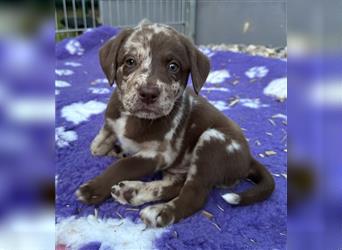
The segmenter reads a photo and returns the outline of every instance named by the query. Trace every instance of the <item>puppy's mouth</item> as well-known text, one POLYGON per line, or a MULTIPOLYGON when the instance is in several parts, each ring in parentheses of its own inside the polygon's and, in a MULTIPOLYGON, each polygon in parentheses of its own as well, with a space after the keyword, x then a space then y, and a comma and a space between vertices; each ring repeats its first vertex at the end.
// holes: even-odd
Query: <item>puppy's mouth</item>
POLYGON ((155 110, 144 109, 140 109, 136 111, 132 114, 135 116, 139 118, 146 119, 156 119, 161 117, 165 115, 159 112, 153 111, 155 110))
POLYGON ((138 107, 137 107, 130 111, 131 114, 139 118, 146 119, 155 119, 168 115, 168 112, 167 112, 160 107, 156 106, 148 105, 142 105, 138 107))
POLYGON ((143 112, 150 113, 148 112, 153 113, 158 113, 158 108, 147 106, 142 106, 137 108, 136 107, 135 112, 143 112))

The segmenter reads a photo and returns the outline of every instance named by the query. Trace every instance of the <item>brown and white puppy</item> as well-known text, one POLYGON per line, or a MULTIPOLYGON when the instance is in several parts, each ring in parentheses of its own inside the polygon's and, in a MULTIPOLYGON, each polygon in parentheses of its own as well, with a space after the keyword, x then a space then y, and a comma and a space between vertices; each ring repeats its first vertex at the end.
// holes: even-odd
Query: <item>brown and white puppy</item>
POLYGON ((100 63, 111 85, 116 81, 117 87, 110 100, 106 111, 104 125, 91 144, 91 152, 95 155, 116 155, 129 154, 129 156, 118 160, 100 175, 81 186, 76 193, 79 199, 88 204, 100 203, 111 195, 118 202, 135 206, 154 201, 164 201, 164 203, 148 206, 140 212, 141 219, 149 226, 157 227, 169 225, 191 215, 203 207, 210 191, 215 185, 231 185, 246 177, 256 183, 253 187, 241 193, 230 193, 225 195, 226 202, 235 205, 243 205, 264 200, 269 197, 274 189, 274 180, 268 171, 252 157, 247 143, 240 128, 198 94, 206 79, 210 69, 210 64, 207 58, 194 46, 190 40, 167 25, 142 23, 136 27, 124 30, 116 37, 108 41, 100 50, 100 63), (150 182, 138 181, 143 177, 158 171, 163 171, 163 179, 150 182), (194 92, 186 88, 190 73, 192 78, 194 92))

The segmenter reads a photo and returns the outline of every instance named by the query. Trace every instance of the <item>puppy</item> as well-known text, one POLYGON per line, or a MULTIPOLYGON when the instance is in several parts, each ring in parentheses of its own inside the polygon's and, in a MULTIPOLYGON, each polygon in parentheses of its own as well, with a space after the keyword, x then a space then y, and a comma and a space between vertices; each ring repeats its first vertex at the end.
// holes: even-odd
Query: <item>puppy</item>
POLYGON ((148 202, 163 201, 165 202, 148 206, 140 211, 140 217, 148 226, 157 227, 167 226, 191 215, 203 207, 212 188, 217 185, 231 185, 242 179, 248 178, 255 183, 253 187, 241 193, 228 193, 224 197, 227 202, 233 205, 245 205, 264 200, 270 196, 275 186, 273 178, 266 168, 252 157, 248 144, 240 128, 198 94, 209 73, 210 65, 208 58, 197 49, 190 40, 169 26, 142 22, 137 27, 123 30, 120 34, 106 43, 100 50, 100 64, 111 85, 116 84, 116 89, 112 95, 105 113, 105 123, 91 144, 92 155, 101 155, 128 156, 117 161, 106 169, 103 173, 81 186, 76 193, 78 199, 88 204, 100 203, 111 195, 118 203, 138 206, 148 202), (149 182, 138 181, 143 177, 159 171, 163 172, 163 179, 149 182), (186 88, 190 73, 194 91, 186 88))

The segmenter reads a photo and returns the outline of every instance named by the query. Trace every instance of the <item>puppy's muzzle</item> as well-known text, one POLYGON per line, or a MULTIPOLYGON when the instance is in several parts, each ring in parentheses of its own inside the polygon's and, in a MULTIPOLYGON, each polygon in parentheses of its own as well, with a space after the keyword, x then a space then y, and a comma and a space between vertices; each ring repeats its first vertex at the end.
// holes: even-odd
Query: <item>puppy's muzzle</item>
POLYGON ((144 87, 140 87, 138 91, 139 97, 140 101, 146 104, 152 104, 156 102, 160 94, 160 91, 158 87, 150 86, 142 86, 144 87))

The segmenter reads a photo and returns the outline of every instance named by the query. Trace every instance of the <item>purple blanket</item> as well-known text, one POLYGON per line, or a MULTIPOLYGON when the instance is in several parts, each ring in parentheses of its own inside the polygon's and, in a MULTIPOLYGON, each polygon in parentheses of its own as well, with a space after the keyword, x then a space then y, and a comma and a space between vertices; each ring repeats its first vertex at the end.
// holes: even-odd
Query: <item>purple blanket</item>
MULTIPOLYGON (((105 78, 98 61, 98 48, 108 39, 118 33, 117 29, 104 26, 91 30, 76 38, 63 40, 56 45, 56 134, 55 138, 56 146, 56 244, 58 249, 226 249, 285 249, 287 236, 286 225, 287 160, 286 71, 286 61, 221 51, 215 51, 205 48, 200 48, 211 60, 211 72, 200 94, 205 97, 218 108, 242 127, 255 157, 271 171, 276 181, 276 188, 272 196, 265 202, 243 207, 232 207, 223 200, 221 196, 230 190, 224 189, 213 189, 204 209, 181 222, 167 228, 155 229, 146 229, 138 216, 140 208, 121 205, 110 199, 97 207, 85 205, 77 201, 74 193, 81 184, 97 175, 116 159, 108 157, 92 157, 89 148, 91 142, 103 123, 103 113, 112 91, 105 78)), ((232 190, 242 190, 249 186, 249 182, 242 182, 232 190)))

